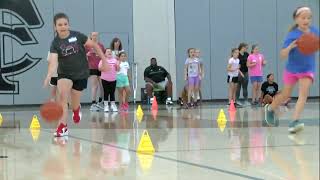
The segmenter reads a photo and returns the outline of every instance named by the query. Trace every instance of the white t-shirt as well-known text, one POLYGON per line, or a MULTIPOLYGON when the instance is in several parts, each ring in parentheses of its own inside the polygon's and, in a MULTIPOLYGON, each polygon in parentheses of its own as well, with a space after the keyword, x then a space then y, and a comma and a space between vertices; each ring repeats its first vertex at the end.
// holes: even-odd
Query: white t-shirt
POLYGON ((240 61, 237 57, 237 59, 234 59, 233 57, 229 59, 228 64, 229 65, 231 65, 231 69, 233 70, 238 69, 235 71, 228 71, 228 75, 231 77, 238 77, 239 71, 239 69, 238 71, 240 61))
POLYGON ((121 51, 115 50, 112 51, 112 56, 115 58, 117 58, 119 53, 122 52, 124 52, 124 50, 119 50, 121 51))
MULTIPOLYGON (((47 60, 49 64, 50 51, 48 51, 47 60)), ((57 69, 55 73, 54 73, 52 77, 58 77, 57 71, 57 69)))
POLYGON ((129 64, 126 60, 125 62, 120 62, 119 68, 120 68, 118 72, 116 73, 118 74, 121 75, 119 74, 123 75, 127 75, 127 73, 130 68, 129 64))
POLYGON ((195 58, 193 59, 187 58, 185 62, 185 65, 189 66, 188 67, 188 77, 197 77, 201 74, 199 74, 200 70, 199 67, 200 69, 200 63, 199 59, 195 58))

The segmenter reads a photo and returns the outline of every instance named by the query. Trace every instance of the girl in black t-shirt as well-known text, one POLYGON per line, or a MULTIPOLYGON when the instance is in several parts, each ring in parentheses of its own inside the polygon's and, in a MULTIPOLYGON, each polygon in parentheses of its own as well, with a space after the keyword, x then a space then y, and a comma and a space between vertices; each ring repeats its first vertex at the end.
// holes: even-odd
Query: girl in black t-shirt
MULTIPOLYGON (((56 137, 60 137, 68 135, 67 122, 68 111, 67 100, 70 95, 71 99, 71 105, 73 112, 73 119, 75 123, 79 123, 81 119, 80 104, 81 91, 86 88, 89 74, 89 69, 85 51, 85 47, 93 47, 96 51, 100 58, 105 59, 105 56, 97 44, 82 33, 75 31, 71 31, 69 28, 69 19, 67 15, 63 13, 59 13, 54 16, 54 27, 57 34, 52 43, 50 49, 48 73, 44 81, 44 87, 47 87, 51 78, 55 72, 57 67, 58 77, 57 88, 59 92, 58 102, 63 106, 63 115, 59 121, 58 126, 54 134, 56 137)), ((109 67, 105 67, 107 70, 109 67)))

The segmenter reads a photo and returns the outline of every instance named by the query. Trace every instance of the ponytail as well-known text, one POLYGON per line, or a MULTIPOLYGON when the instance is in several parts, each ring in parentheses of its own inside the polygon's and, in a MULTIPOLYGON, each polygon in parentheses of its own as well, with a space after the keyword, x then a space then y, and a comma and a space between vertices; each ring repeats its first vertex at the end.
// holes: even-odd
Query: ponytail
POLYGON ((290 32, 297 28, 299 26, 296 24, 293 25, 289 27, 289 32, 290 32))

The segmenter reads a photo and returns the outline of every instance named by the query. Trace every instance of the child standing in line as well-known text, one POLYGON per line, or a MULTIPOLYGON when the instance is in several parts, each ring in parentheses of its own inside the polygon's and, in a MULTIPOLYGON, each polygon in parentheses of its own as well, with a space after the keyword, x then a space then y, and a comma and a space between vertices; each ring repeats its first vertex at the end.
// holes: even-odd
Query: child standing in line
POLYGON ((263 55, 260 53, 259 52, 259 48, 257 44, 253 44, 252 47, 251 53, 248 58, 247 62, 247 66, 249 70, 249 74, 250 80, 252 84, 252 105, 257 105, 259 104, 260 92, 261 84, 263 80, 263 67, 266 63, 266 62, 263 55))
MULTIPOLYGON (((88 61, 90 73, 89 79, 91 86, 91 96, 92 104, 90 108, 90 111, 99 111, 99 110, 104 108, 103 105, 103 89, 100 77, 101 73, 98 69, 98 65, 100 61, 100 58, 93 48, 86 48, 86 53, 88 61), (96 98, 98 90, 99 90, 100 94, 98 101, 97 103, 96 98)), ((105 53, 105 49, 103 45, 98 40, 98 36, 99 36, 98 32, 92 32, 90 36, 91 40, 97 43, 103 52, 105 53)))
POLYGON ((118 56, 119 56, 119 60, 117 64, 117 71, 116 82, 116 86, 118 89, 119 101, 120 107, 120 111, 128 111, 129 107, 128 103, 128 99, 130 94, 129 78, 130 74, 128 72, 130 68, 129 64, 127 61, 127 56, 125 52, 120 52, 118 56))
POLYGON ((242 72, 240 70, 240 61, 238 57, 239 56, 239 52, 238 48, 233 48, 231 51, 231 57, 228 62, 227 70, 228 72, 227 83, 229 83, 229 105, 230 105, 232 101, 236 104, 236 93, 238 81, 239 72, 241 76, 243 76, 242 72))
POLYGON ((102 84, 104 91, 104 112, 109 112, 109 99, 111 103, 111 110, 112 112, 116 112, 118 111, 117 107, 115 103, 115 98, 116 80, 116 76, 117 70, 116 72, 117 59, 113 58, 111 49, 109 48, 107 48, 105 54, 106 58, 105 60, 101 60, 98 66, 100 71, 101 71, 101 76, 102 84), (105 71, 103 67, 107 65, 109 65, 110 69, 109 71, 105 71))
POLYGON ((119 38, 115 37, 116 38, 113 38, 110 44, 110 47, 112 52, 112 56, 117 59, 118 59, 119 55, 120 52, 124 52, 121 41, 119 38))
POLYGON ((194 48, 189 48, 187 52, 188 53, 188 57, 185 62, 185 68, 184 72, 185 80, 187 80, 188 86, 188 102, 187 107, 189 108, 195 105, 196 107, 197 105, 196 98, 193 99, 195 99, 193 103, 191 103, 191 96, 196 97, 198 96, 198 91, 195 91, 198 89, 200 80, 201 80, 201 73, 200 62, 197 58, 196 59, 194 54, 195 50, 194 48))
POLYGON ((200 63, 201 74, 200 78, 201 77, 199 82, 199 86, 197 90, 195 91, 198 91, 198 96, 194 98, 198 101, 201 99, 201 82, 204 77, 204 70, 203 59, 201 57, 201 53, 200 49, 195 49, 195 57, 198 58, 198 59, 200 63))
POLYGON ((310 88, 314 80, 315 68, 316 68, 315 57, 315 52, 309 55, 305 55, 300 52, 296 47, 297 46, 296 41, 305 33, 313 33, 319 37, 319 30, 312 26, 311 27, 312 14, 312 10, 308 7, 304 6, 302 7, 298 7, 293 13, 293 17, 295 24, 290 30, 285 40, 282 48, 280 52, 281 59, 288 59, 283 75, 283 79, 284 85, 283 89, 279 95, 275 97, 272 103, 265 106, 265 121, 269 122, 275 122, 276 120, 275 114, 274 112, 279 105, 291 96, 294 87, 298 82, 299 90, 299 94, 294 111, 292 115, 292 120, 289 125, 288 131, 291 133, 295 133, 299 131, 304 129, 304 123, 300 122, 299 119, 302 111, 303 111, 305 103, 306 103, 310 88))

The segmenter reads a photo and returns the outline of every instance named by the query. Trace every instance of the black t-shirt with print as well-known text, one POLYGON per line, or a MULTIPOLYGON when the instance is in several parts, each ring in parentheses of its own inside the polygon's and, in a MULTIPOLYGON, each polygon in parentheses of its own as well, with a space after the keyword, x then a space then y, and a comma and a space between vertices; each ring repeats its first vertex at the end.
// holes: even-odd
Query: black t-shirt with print
POLYGON ((164 81, 168 74, 168 72, 163 67, 159 66, 154 66, 156 67, 150 66, 146 68, 144 72, 144 77, 150 78, 150 79, 156 83, 158 83, 164 81))
POLYGON ((267 81, 263 83, 261 87, 261 91, 263 92, 264 96, 267 94, 268 94, 273 97, 274 97, 274 96, 278 91, 278 84, 274 82, 271 84, 267 81))
POLYGON ((239 55, 239 57, 238 57, 240 61, 240 71, 244 73, 248 72, 248 68, 246 64, 247 63, 247 59, 249 55, 247 52, 244 52, 243 56, 240 52, 239 55))
POLYGON ((53 53, 57 53, 58 55, 58 67, 57 71, 58 75, 61 75, 72 79, 73 80, 85 79, 89 77, 89 69, 88 62, 86 56, 84 44, 85 44, 88 38, 87 36, 79 32, 75 31, 70 31, 70 35, 66 38, 62 39, 57 36, 53 40, 50 48, 50 52, 53 53))

